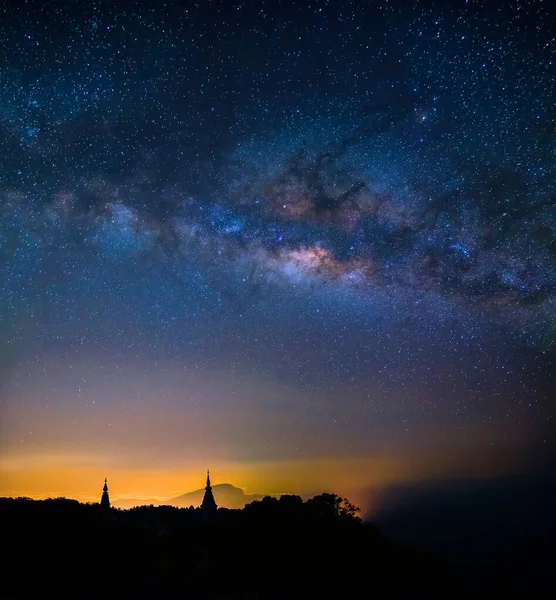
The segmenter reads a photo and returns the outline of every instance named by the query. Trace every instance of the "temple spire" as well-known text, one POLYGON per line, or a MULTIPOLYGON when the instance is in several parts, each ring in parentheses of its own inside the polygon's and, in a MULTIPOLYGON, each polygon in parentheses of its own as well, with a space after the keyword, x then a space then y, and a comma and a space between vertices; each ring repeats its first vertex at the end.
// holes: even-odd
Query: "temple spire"
POLYGON ((204 497, 202 502, 201 507, 205 520, 211 520, 215 515, 217 510, 217 506, 213 494, 210 479, 210 474, 208 469, 207 471, 207 477, 204 497))
POLYGON ((103 491, 100 504, 101 508, 105 509, 109 509, 110 507, 110 503, 108 491, 107 480, 105 477, 104 487, 103 485, 103 491))

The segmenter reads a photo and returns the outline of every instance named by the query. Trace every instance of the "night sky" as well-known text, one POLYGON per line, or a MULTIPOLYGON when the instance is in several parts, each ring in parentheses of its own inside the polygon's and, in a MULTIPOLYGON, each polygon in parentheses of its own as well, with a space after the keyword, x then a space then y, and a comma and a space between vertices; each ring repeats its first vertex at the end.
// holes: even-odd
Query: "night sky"
POLYGON ((348 1, 51 2, 8 0, 0 4, 0 495, 63 496, 98 500, 107 475, 112 497, 167 497, 202 487, 207 466, 215 483, 229 482, 253 493, 351 492, 371 485, 503 475, 540 470, 552 449, 556 383, 556 20, 548 1, 348 1))

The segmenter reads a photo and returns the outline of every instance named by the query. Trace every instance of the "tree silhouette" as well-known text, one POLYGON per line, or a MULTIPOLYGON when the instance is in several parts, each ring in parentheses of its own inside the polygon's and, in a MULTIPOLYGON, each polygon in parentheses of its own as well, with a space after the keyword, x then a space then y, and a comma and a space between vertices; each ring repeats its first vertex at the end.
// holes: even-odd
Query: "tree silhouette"
POLYGON ((360 519, 355 515, 361 509, 350 503, 347 499, 331 493, 324 493, 314 497, 307 501, 307 510, 309 515, 322 518, 335 518, 342 517, 352 519, 360 519))
MULTIPOLYGON (((364 592, 377 597, 439 595, 450 596, 465 589, 465 578, 456 574, 428 553, 395 544, 387 539, 370 523, 363 523, 357 514, 360 510, 347 499, 332 493, 324 493, 305 501, 296 495, 269 496, 246 505, 244 509, 218 509, 214 519, 207 522, 200 509, 168 506, 143 506, 128 510, 109 509, 103 512, 98 504, 84 504, 62 498, 52 500, 0 499, 0 522, 5 549, 3 567, 3 590, 7 596, 74 597, 76 589, 87 596, 99 596, 108 592, 117 595, 185 595, 192 598, 227 598, 239 600, 249 596, 274 600, 283 597, 294 599, 351 597, 364 592), (22 579, 19 575, 22 560, 32 577, 22 579)), ((508 587, 486 589, 491 594, 508 591, 508 587)))

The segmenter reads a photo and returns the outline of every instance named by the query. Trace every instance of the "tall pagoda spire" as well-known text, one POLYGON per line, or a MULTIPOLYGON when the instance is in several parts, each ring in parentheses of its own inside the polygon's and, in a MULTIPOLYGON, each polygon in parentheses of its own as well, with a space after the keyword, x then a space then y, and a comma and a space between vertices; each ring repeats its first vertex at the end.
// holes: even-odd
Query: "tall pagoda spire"
POLYGON ((214 498, 211 484, 210 479, 210 474, 208 469, 207 472, 207 477, 204 497, 201 506, 204 518, 208 520, 213 517, 216 513, 217 509, 217 505, 214 498))
POLYGON ((100 504, 101 508, 105 509, 109 509, 110 507, 110 502, 108 492, 107 479, 105 478, 104 486, 103 487, 103 491, 100 504))

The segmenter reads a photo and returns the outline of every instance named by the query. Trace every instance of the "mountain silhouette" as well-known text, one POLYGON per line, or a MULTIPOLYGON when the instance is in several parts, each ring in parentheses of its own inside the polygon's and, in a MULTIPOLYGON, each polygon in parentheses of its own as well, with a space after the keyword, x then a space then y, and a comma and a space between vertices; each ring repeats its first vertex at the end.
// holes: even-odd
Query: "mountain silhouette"
MULTIPOLYGON (((191 506, 197 507, 201 505, 205 491, 205 489, 201 488, 167 500, 139 499, 122 499, 113 502, 113 506, 117 508, 128 509, 136 506, 151 505, 157 506, 166 505, 174 506, 180 508, 188 508, 191 506)), ((213 485, 212 488, 216 503, 220 507, 232 509, 241 509, 247 504, 255 500, 259 500, 263 498, 264 494, 245 494, 244 490, 227 483, 213 485)))

